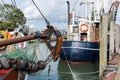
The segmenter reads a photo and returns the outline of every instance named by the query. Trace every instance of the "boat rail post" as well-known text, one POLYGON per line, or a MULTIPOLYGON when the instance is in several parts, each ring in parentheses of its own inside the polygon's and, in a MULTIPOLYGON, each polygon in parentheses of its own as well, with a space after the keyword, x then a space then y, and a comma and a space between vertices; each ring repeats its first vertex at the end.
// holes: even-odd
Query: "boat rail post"
MULTIPOLYGON (((116 24, 115 27, 115 49, 116 53, 118 53, 119 56, 120 54, 120 34, 119 36, 120 32, 120 25, 116 24)), ((116 77, 116 80, 120 80, 120 57, 117 64, 118 68, 118 69, 116 77)))
POLYGON ((103 71, 104 71, 105 67, 107 64, 107 52, 108 38, 108 29, 109 19, 109 15, 107 14, 103 14, 101 17, 100 30, 100 51, 99 56, 100 54, 100 58, 99 62, 100 60, 99 65, 99 76, 101 79, 102 75, 103 71))

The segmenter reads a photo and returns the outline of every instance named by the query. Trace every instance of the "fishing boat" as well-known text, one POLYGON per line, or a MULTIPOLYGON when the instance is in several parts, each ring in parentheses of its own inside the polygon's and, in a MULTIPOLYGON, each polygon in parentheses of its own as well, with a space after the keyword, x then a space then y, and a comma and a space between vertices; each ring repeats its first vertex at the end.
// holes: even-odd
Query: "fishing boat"
POLYGON ((32 75, 38 74, 42 70, 43 70, 48 63, 53 60, 54 62, 58 59, 60 51, 60 48, 62 44, 62 37, 58 36, 57 35, 60 35, 58 34, 57 34, 53 27, 49 26, 49 28, 44 31, 43 32, 43 33, 27 36, 23 37, 19 37, 17 38, 4 40, 0 41, 0 47, 7 46, 9 45, 18 43, 31 40, 37 39, 41 39, 45 42, 47 46, 50 51, 50 53, 46 59, 47 60, 40 60, 42 59, 36 60, 36 57, 38 57, 38 55, 35 55, 35 51, 37 50, 32 51, 33 53, 32 55, 31 50, 31 49, 37 46, 36 44, 39 44, 39 40, 33 44, 33 43, 27 47, 23 49, 16 49, 9 53, 1 55, 0 58, 0 79, 3 80, 19 80, 17 79, 22 80, 24 80, 25 76, 24 76, 25 74, 32 75), (51 37, 53 33, 56 34, 56 40, 56 44, 54 44, 54 46, 50 44, 51 37), (29 50, 31 51, 28 51, 29 50))
POLYGON ((0 57, 0 80, 25 80, 26 76, 24 75, 35 75, 39 74, 45 69, 46 65, 52 61, 54 61, 54 62, 58 60, 62 43, 63 38, 62 37, 58 32, 58 30, 55 30, 53 26, 51 26, 47 19, 44 16, 40 10, 35 3, 34 0, 32 0, 32 1, 43 17, 46 22, 47 26, 46 27, 48 28, 41 32, 40 31, 33 35, 29 35, 25 36, 12 38, 10 39, 6 39, 5 34, 4 36, 1 32, 0 34, 0 38, 3 40, 0 40, 0 48, 3 49, 4 49, 10 45, 15 45, 20 43, 20 44, 20 47, 22 47, 22 49, 20 48, 21 49, 16 48, 16 49, 11 51, 11 52, 1 54, 0 57), (40 53, 36 51, 39 50, 39 45, 42 40, 42 43, 45 43, 49 51, 49 55, 45 58, 47 59, 40 58, 40 53), (31 43, 26 47, 22 44, 21 43, 24 43, 26 41, 31 41, 29 40, 33 40, 35 41, 31 43), (54 45, 51 44, 53 40, 53 37, 51 36, 54 36, 54 45), (36 54, 37 53, 39 54, 36 54))
POLYGON ((68 19, 67 36, 67 40, 64 40, 61 48, 60 58, 64 61, 66 62, 66 61, 72 64, 77 64, 93 62, 99 61, 99 26, 100 20, 98 14, 95 14, 94 7, 95 9, 94 4, 95 4, 94 0, 93 1, 87 2, 82 2, 80 3, 86 5, 86 10, 85 10, 81 12, 86 12, 86 18, 80 17, 75 15, 74 10, 73 10, 71 14, 70 11, 70 4, 67 0, 68 8, 68 19), (92 8, 90 8, 92 13, 90 14, 91 16, 90 15, 89 19, 87 14, 89 14, 87 9, 91 4, 92 8), (93 18, 95 19, 92 19, 93 18))

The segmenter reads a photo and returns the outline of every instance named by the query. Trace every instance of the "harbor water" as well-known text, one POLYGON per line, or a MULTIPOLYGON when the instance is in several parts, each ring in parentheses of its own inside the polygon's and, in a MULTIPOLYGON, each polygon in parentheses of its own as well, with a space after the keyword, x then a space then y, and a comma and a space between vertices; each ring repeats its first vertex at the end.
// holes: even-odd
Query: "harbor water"
POLYGON ((27 80, 98 80, 98 65, 97 63, 89 64, 75 65, 71 65, 67 66, 69 65, 65 63, 60 60, 58 62, 54 63, 51 64, 47 66, 45 70, 40 73, 39 75, 31 76, 29 75, 27 78, 27 80), (49 66, 51 66, 50 72, 49 70, 49 66), (71 68, 68 67, 70 66, 71 68))
MULTIPOLYGON (((57 62, 50 62, 46 67, 40 74, 36 75, 32 76, 34 75, 27 75, 26 80, 100 80, 98 79, 99 73, 99 65, 98 63, 94 63, 84 64, 74 65, 66 63, 59 59, 57 62)), ((44 60, 47 55, 48 57, 49 51, 45 45, 46 44, 41 44, 39 45, 43 47, 40 47, 40 51, 42 55, 43 58, 44 56, 44 60)))

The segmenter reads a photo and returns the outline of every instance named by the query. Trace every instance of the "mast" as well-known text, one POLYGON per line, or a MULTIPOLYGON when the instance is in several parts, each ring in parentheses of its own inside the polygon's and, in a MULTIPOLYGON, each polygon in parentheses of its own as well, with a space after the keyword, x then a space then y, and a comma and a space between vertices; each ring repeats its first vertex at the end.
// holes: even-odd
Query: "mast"
POLYGON ((86 4, 85 2, 86 8, 85 15, 86 21, 88 16, 87 14, 88 12, 87 6, 88 8, 88 4, 87 0, 86 0, 86 4))

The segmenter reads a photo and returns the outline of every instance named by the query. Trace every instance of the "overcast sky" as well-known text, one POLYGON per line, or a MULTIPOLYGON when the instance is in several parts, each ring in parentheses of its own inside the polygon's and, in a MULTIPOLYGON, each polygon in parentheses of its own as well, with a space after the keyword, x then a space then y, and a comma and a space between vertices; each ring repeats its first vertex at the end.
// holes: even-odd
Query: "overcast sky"
MULTIPOLYGON (((51 24, 51 25, 56 26, 59 28, 66 29, 67 27, 67 4, 66 2, 67 0, 34 0, 35 2, 38 6, 44 15, 48 20, 51 24)), ((46 26, 45 22, 43 18, 36 8, 34 4, 33 5, 32 0, 15 0, 16 1, 17 7, 21 9, 24 13, 27 19, 27 25, 31 25, 35 26, 35 28, 43 29, 47 27, 44 26, 46 26)), ((69 1, 71 5, 71 9, 75 8, 78 5, 83 1, 86 1, 84 0, 68 0, 69 1)), ((113 1, 116 1, 114 0, 105 0, 105 7, 108 7, 105 9, 109 9, 109 8, 113 1)), ((78 8, 79 6, 78 11, 79 12, 75 14, 79 14, 79 16, 84 16, 84 12, 83 14, 80 10, 81 9, 79 5, 78 8)), ((11 0, 3 0, 5 3, 9 3, 11 4, 11 0)), ((84 9, 83 7, 82 10, 84 9)), ((13 0, 12 1, 15 1, 13 0)))

